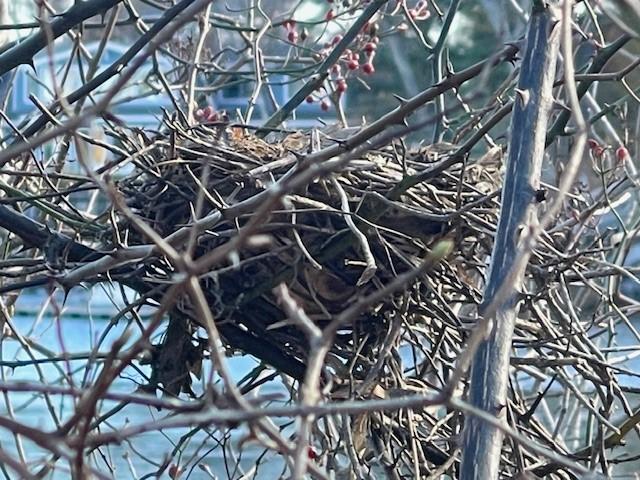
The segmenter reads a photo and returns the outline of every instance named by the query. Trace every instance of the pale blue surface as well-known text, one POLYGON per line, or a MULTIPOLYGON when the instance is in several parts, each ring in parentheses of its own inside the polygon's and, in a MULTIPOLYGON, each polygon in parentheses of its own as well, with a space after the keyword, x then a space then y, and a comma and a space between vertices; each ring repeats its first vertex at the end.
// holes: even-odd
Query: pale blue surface
MULTIPOLYGON (((18 310, 23 314, 14 316, 15 327, 23 335, 28 336, 42 346, 54 352, 66 351, 71 352, 87 352, 94 344, 109 322, 105 319, 117 310, 108 299, 118 297, 115 290, 107 291, 97 288, 90 292, 79 288, 72 291, 60 319, 60 330, 56 325, 52 307, 47 308, 44 315, 37 317, 39 304, 45 297, 42 291, 27 292, 20 300, 18 310), (58 331, 63 332, 60 340, 58 331)), ((139 435, 133 439, 133 447, 114 445, 101 449, 102 453, 116 469, 112 478, 143 478, 157 469, 152 464, 159 465, 187 429, 139 435), (129 451, 129 460, 136 472, 134 477, 123 455, 129 451)), ((189 441, 178 459, 192 469, 190 476, 185 475, 181 478, 204 479, 211 478, 197 467, 197 463, 204 463, 221 479, 228 478, 221 449, 208 450, 215 447, 217 441, 200 432, 189 441), (204 460, 195 463, 192 458, 202 455, 204 460)), ((26 393, 12 393, 11 400, 17 420, 35 427, 51 430, 54 426, 43 398, 26 393)), ((130 424, 139 424, 163 417, 166 413, 136 405, 129 405, 108 421, 107 428, 118 429, 130 424)), ((282 458, 274 453, 268 453, 255 478, 279 478, 282 473, 282 458)), ((114 384, 111 391, 132 392, 143 380, 142 374, 130 368, 114 384)), ((13 369, 3 368, 7 381, 23 380, 39 381, 35 369, 31 366, 13 369)), ((254 368, 257 363, 248 357, 229 358, 229 365, 238 380, 254 368)), ((29 358, 14 339, 4 339, 2 359, 6 361, 29 358)), ((47 382, 54 384, 66 368, 64 361, 55 365, 47 364, 39 366, 47 382)), ((56 412, 63 421, 71 415, 73 404, 67 397, 52 396, 56 412)), ((247 474, 262 451, 254 445, 243 447, 244 456, 241 464, 247 474)), ((638 343, 625 326, 617 326, 616 344, 634 346, 638 343)), ((120 322, 106 337, 100 352, 107 352, 110 346, 124 331, 125 322, 120 322)), ((16 452, 14 443, 6 431, 0 429, 0 440, 2 447, 12 454, 16 452)), ((629 434, 626 455, 640 454, 636 434, 629 434)), ((35 445, 24 442, 27 459, 32 461, 42 457, 35 445)), ((640 357, 635 357, 619 365, 636 372, 640 372, 640 357)), ((282 392, 282 385, 276 380, 262 387, 260 393, 282 392)), ((102 456, 95 454, 91 463, 105 473, 109 473, 102 456)), ((233 449, 248 430, 242 428, 231 432, 233 449)), ((625 385, 640 386, 638 377, 622 375, 618 378, 625 385)), ((59 470, 47 478, 60 479, 70 478, 66 471, 59 470)), ((104 402, 100 410, 104 413, 115 406, 116 402, 104 402)), ((83 370, 74 374, 74 382, 79 385, 85 373, 83 370)), ((72 369, 81 367, 85 361, 70 361, 72 369)), ((7 415, 3 396, 0 402, 0 414, 7 415)), ((633 352, 611 353, 610 358, 634 353, 633 352)), ((623 467, 626 472, 633 471, 634 465, 627 464, 623 467)), ((614 478, 634 478, 620 472, 614 478)), ((243 474, 238 470, 231 478, 240 479, 243 474)), ((632 397, 632 408, 638 409, 638 401, 632 397)), ((223 433, 213 431, 213 436, 218 440, 223 433)), ((207 378, 209 365, 205 365, 203 378, 207 378)), ((96 370, 87 375, 90 380, 95 378, 96 370)), ((408 361, 410 353, 403 350, 403 355, 408 361)), ((234 469, 234 462, 229 459, 229 468, 234 469)), ((142 315, 149 315, 151 310, 147 309, 142 315)), ((523 386, 531 386, 531 382, 524 382, 523 386)), ((66 467, 65 462, 58 462, 60 466, 66 467)), ((199 390, 197 379, 194 389, 199 390)))
MULTIPOLYGON (((67 312, 62 314, 58 328, 50 307, 40 319, 33 315, 14 316, 14 327, 22 334, 37 342, 41 346, 55 352, 67 351, 72 353, 88 351, 108 324, 108 320, 91 318, 90 314, 104 314, 111 310, 104 294, 93 292, 93 297, 80 290, 72 292, 67 304, 67 312), (69 311, 76 317, 85 309, 84 318, 68 318, 69 311)), ((132 439, 132 448, 128 445, 112 445, 100 451, 115 468, 113 478, 142 478, 156 470, 153 464, 160 465, 166 454, 170 452, 187 429, 138 435, 132 439), (129 460, 136 473, 135 477, 122 454, 129 452, 129 460)), ((221 449, 213 449, 223 433, 212 429, 212 438, 201 432, 194 435, 178 458, 189 467, 194 467, 189 477, 185 474, 181 478, 201 479, 210 478, 196 465, 203 462, 220 478, 228 478, 221 449), (192 457, 204 456, 200 462, 186 461, 192 457)), ((29 393, 11 393, 11 401, 16 419, 28 425, 47 430, 55 427, 43 398, 29 393)), ((131 403, 107 421, 103 430, 122 428, 128 424, 144 423, 166 416, 166 412, 131 403)), ((129 367, 111 388, 112 392, 133 392, 139 383, 144 383, 143 375, 129 367)), ((256 478, 280 477, 282 461, 279 455, 272 453, 266 455, 256 478)), ((4 367, 5 381, 23 380, 37 382, 39 378, 33 366, 12 369, 4 367)), ((6 361, 25 360, 29 358, 14 339, 4 339, 2 359, 6 361)), ((239 380, 256 366, 256 362, 248 357, 229 358, 229 366, 239 380)), ((46 382, 55 384, 67 367, 65 362, 39 365, 46 382)), ((63 421, 73 413, 73 404, 69 398, 58 395, 52 395, 55 412, 63 421)), ((247 474, 262 451, 256 444, 243 446, 242 466, 247 474)), ((107 352, 110 346, 124 331, 125 323, 121 321, 107 336, 100 351, 107 352)), ((43 298, 42 292, 31 292, 18 303, 21 310, 35 311, 34 300, 43 298)), ((0 444, 11 454, 16 455, 15 444, 6 430, 0 429, 0 444)), ((25 440, 24 448, 28 462, 43 458, 37 447, 25 440)), ((94 454, 91 461, 102 473, 110 473, 101 455, 94 454)), ((231 432, 231 444, 235 450, 239 441, 247 432, 244 427, 231 432)), ((261 386, 260 393, 272 393, 283 387, 276 381, 261 386)), ((80 385, 85 374, 84 368, 73 375, 75 385, 80 385)), ((46 478, 61 479, 69 478, 68 472, 61 470, 46 478)), ((116 406, 117 402, 105 401, 101 406, 102 413, 116 406)), ((0 414, 7 415, 7 407, 3 396, 0 400, 0 414)), ((85 360, 69 362, 72 370, 84 366, 85 360)), ((86 376, 91 382, 99 372, 95 369, 86 376)), ((233 460, 227 458, 229 470, 236 468, 233 460)), ((243 470, 239 470, 230 478, 241 478, 243 470)), ((206 364, 203 378, 207 378, 209 371, 206 364)), ((69 465, 59 460, 58 465, 65 468, 69 465)), ((200 390, 196 379, 195 391, 200 390)), ((162 478, 169 478, 166 473, 162 478)))

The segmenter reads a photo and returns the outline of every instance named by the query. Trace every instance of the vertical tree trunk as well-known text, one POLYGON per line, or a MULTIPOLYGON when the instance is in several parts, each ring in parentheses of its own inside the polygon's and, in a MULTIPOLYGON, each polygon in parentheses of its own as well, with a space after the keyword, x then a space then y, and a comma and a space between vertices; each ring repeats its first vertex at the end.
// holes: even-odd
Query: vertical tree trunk
MULTIPOLYGON (((508 161, 503 188, 500 218, 481 312, 491 303, 514 266, 522 227, 536 221, 535 192, 538 187, 545 142, 546 131, 552 98, 552 91, 559 40, 549 8, 535 1, 529 24, 510 131, 508 161)), ((517 313, 515 291, 521 285, 524 269, 522 268, 509 294, 500 304, 494 317, 493 328, 488 339, 481 344, 472 361, 469 397, 471 405, 504 419, 512 337, 517 313)), ((485 480, 498 478, 503 435, 499 430, 470 415, 465 421, 461 471, 460 478, 464 480, 475 479, 485 480)))

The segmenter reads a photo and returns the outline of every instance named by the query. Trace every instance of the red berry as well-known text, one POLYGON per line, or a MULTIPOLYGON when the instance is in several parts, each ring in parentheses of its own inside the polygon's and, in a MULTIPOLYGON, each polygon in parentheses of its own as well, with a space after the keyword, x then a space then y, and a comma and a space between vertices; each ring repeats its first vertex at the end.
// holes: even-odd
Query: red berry
POLYGON ((352 58, 347 64, 347 68, 350 70, 357 70, 359 66, 359 64, 357 60, 353 60, 352 58))
POLYGON ((335 16, 335 13, 333 9, 330 9, 326 14, 326 20, 328 21, 332 20, 335 16))
POLYGON ((294 43, 296 43, 298 39, 298 34, 295 30, 291 30, 288 34, 288 38, 289 42, 294 43))
POLYGON ((203 109, 202 110, 202 116, 206 118, 208 118, 214 114, 215 113, 214 109, 210 106, 208 106, 203 109))
POLYGON ((629 152, 625 146, 621 145, 616 150, 616 157, 619 163, 620 162, 624 162, 627 158, 629 156, 629 152))
POLYGON ((174 480, 179 478, 182 474, 182 470, 179 466, 175 464, 171 464, 169 468, 168 473, 169 477, 174 480))
POLYGON ((588 146, 591 152, 594 157, 601 157, 604 153, 605 149, 604 148, 597 140, 590 138, 587 141, 588 146))
POLYGON ((368 75, 373 74, 375 71, 375 69, 372 63, 366 63, 362 65, 362 72, 368 75))
POLYGON ((317 453, 313 447, 309 446, 307 450, 307 455, 309 459, 314 460, 318 458, 318 454, 317 453))
POLYGON ((313 96, 310 95, 306 97, 306 102, 310 104, 314 102, 314 100, 313 96))
POLYGON ((377 46, 375 43, 371 42, 367 42, 364 47, 364 51, 368 53, 370 53, 376 50, 377 46))
POLYGON ((342 39, 343 38, 342 35, 336 35, 332 40, 331 44, 334 46, 338 44, 342 39))
POLYGON ((324 111, 328 111, 330 107, 330 103, 325 99, 324 98, 320 104, 321 109, 324 111))
POLYGON ((336 91, 341 94, 345 92, 347 89, 347 84, 345 80, 343 79, 341 79, 337 81, 336 86, 336 91))

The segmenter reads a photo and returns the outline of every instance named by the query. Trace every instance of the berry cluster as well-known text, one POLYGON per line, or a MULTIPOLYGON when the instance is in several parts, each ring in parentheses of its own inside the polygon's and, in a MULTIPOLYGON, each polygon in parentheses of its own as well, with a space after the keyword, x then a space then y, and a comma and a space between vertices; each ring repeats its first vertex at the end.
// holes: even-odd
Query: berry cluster
MULTIPOLYGON (((322 111, 327 111, 331 104, 329 100, 330 96, 329 91, 334 95, 337 100, 347 91, 349 79, 359 73, 363 76, 369 76, 375 73, 374 59, 378 49, 380 41, 379 27, 376 21, 366 22, 349 49, 345 49, 340 59, 329 70, 329 79, 326 85, 321 87, 313 94, 306 98, 307 103, 313 103, 319 99, 322 111)), ((428 0, 419 0, 414 7, 406 10, 412 20, 424 20, 430 17, 429 4, 428 0)), ((313 58, 319 62, 325 60, 343 39, 342 35, 335 35, 330 42, 326 42, 319 51, 313 54, 313 58)), ((283 25, 287 32, 287 39, 292 43, 297 43, 299 39, 304 40, 309 36, 305 29, 300 36, 296 28, 296 23, 293 19, 284 21, 283 25)), ((325 15, 325 19, 328 23, 336 18, 336 9, 330 7, 325 15)), ((342 4, 346 8, 351 7, 351 3, 347 0, 342 4)), ((397 0, 397 6, 404 5, 405 0, 397 0)), ((328 3, 334 6, 334 0, 327 0, 328 3)))
POLYGON ((224 122, 228 122, 229 120, 228 114, 224 111, 217 112, 212 106, 206 106, 195 111, 194 115, 196 120, 201 123, 224 122))
MULTIPOLYGON (((337 63, 333 65, 329 71, 329 84, 338 99, 348 90, 348 79, 359 72, 363 75, 372 75, 375 71, 373 61, 377 51, 380 40, 376 34, 378 30, 377 24, 365 24, 363 31, 359 34, 354 43, 355 48, 345 50, 337 63), (364 59, 364 63, 360 63, 364 59)), ((342 35, 335 35, 330 42, 325 43, 322 49, 313 56, 318 61, 325 59, 331 52, 335 46, 343 40, 342 35)), ((325 111, 330 108, 330 103, 325 94, 320 103, 320 107, 325 111)), ((306 101, 312 104, 315 100, 314 96, 309 96, 306 101)), ((322 86, 320 94, 324 93, 327 90, 322 86)))
MULTIPOLYGON (((595 158, 601 158, 604 154, 610 147, 604 146, 596 140, 590 137, 587 141, 587 145, 590 151, 591 155, 595 158)), ((619 145, 615 151, 615 155, 618 165, 623 165, 630 155, 628 149, 623 145, 619 145)))

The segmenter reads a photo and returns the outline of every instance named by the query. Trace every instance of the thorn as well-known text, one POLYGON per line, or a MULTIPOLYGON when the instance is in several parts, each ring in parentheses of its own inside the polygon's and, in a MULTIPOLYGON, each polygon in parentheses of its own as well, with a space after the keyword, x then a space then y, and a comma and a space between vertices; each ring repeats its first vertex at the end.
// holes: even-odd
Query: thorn
POLYGON ((396 124, 404 127, 408 127, 409 126, 406 117, 402 117, 396 124))
POLYGON ((68 298, 70 291, 71 293, 72 288, 65 285, 62 285, 63 294, 62 305, 61 307, 64 307, 68 298))
POLYGON ((552 108, 555 109, 559 109, 564 110, 568 112, 572 112, 571 108, 564 103, 554 99, 552 103, 552 108))
POLYGON ((516 96, 521 103, 524 108, 528 105, 530 98, 530 94, 529 90, 523 90, 516 88, 515 90, 516 96))
POLYGON ((445 78, 448 78, 455 74, 453 65, 451 61, 450 54, 448 48, 445 52, 445 58, 446 56, 444 68, 445 66, 445 78))
POLYGON ((521 50, 523 46, 525 41, 525 37, 524 36, 517 39, 518 40, 504 42, 504 45, 514 47, 518 49, 519 50, 521 50))
POLYGON ((397 94, 393 93, 393 97, 402 105, 406 104, 407 100, 407 99, 397 94))
POLYGON ((455 73, 452 62, 449 60, 447 60, 445 67, 445 78, 449 78, 455 75, 455 73))

